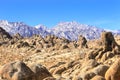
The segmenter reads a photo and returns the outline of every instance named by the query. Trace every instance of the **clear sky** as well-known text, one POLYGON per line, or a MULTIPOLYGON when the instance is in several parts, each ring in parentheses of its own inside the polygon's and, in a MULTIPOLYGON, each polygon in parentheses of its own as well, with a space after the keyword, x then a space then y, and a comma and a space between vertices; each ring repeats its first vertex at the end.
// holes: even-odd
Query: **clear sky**
POLYGON ((37 24, 42 24, 48 27, 50 27, 54 26, 60 22, 69 21, 76 21, 83 24, 95 25, 95 26, 107 29, 120 29, 120 0, 0 0, 0 20, 6 20, 14 22, 15 21, 21 21, 26 23, 32 26, 39 25, 37 24))

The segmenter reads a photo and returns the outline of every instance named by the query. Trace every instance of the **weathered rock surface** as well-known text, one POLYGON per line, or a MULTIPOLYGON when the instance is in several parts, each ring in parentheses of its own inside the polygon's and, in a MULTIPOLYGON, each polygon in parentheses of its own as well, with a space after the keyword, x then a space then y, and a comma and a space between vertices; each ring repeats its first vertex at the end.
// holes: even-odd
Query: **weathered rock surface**
POLYGON ((2 28, 0 26, 0 41, 9 41, 7 40, 12 39, 11 35, 2 28))
POLYGON ((52 76, 48 70, 46 68, 40 64, 32 64, 30 67, 30 69, 34 72, 35 78, 35 80, 42 80, 47 77, 52 77, 52 76))
POLYGON ((2 80, 21 80, 21 76, 22 76, 22 80, 105 80, 105 78, 109 80, 119 80, 119 61, 117 61, 120 57, 120 46, 119 48, 120 41, 120 37, 115 37, 110 33, 112 32, 103 32, 101 35, 101 39, 88 41, 83 36, 79 36, 79 40, 77 41, 70 41, 64 38, 59 38, 53 35, 49 35, 45 37, 42 37, 38 35, 31 36, 33 37, 24 38, 17 34, 11 39, 1 42, 5 44, 0 46, 0 67, 0 75, 2 80), (19 60, 18 63, 14 61, 19 60), (24 61, 22 62, 19 61, 24 61))
POLYGON ((79 48, 87 48, 88 46, 87 47, 87 42, 86 38, 81 35, 78 37, 78 42, 77 43, 79 48))
POLYGON ((107 71, 105 75, 105 79, 108 80, 120 80, 120 59, 119 59, 114 63, 112 65, 107 71))
POLYGON ((13 62, 6 64, 3 66, 2 67, 0 70, 0 76, 2 79, 13 80, 43 80, 43 79, 48 77, 52 77, 52 76, 47 69, 43 66, 39 64, 40 65, 35 65, 35 64, 30 66, 30 69, 27 65, 26 67, 26 64, 20 61, 15 61, 17 62, 13 62))
POLYGON ((29 67, 26 66, 23 62, 17 61, 18 62, 13 62, 6 64, 3 66, 2 67, 0 70, 0 75, 2 79, 13 80, 34 80, 34 74, 29 67))

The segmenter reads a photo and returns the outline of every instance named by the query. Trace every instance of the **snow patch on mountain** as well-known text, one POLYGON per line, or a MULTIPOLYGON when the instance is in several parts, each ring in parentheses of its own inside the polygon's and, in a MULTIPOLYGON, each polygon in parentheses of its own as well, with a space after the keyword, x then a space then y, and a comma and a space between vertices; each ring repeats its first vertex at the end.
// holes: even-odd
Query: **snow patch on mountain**
POLYGON ((5 20, 1 20, 0 22, 0 26, 8 32, 13 35, 17 33, 18 33, 23 36, 25 37, 29 37, 35 34, 42 35, 43 37, 49 34, 48 32, 42 29, 43 30, 36 29, 35 27, 31 27, 31 26, 24 24, 26 23, 20 22, 9 22, 5 20))
POLYGON ((51 30, 51 34, 53 34, 59 37, 64 37, 71 40, 77 40, 79 35, 85 36, 87 39, 95 39, 100 37, 100 33, 104 31, 103 29, 98 28, 94 26, 87 25, 83 24, 79 24, 78 22, 62 22, 60 23, 53 28, 51 30))
MULTIPOLYGON (((17 33, 18 33, 23 36, 25 37, 29 37, 35 34, 41 35, 41 36, 45 37, 45 36, 50 34, 55 35, 59 37, 63 37, 68 39, 71 40, 76 40, 79 38, 77 37, 81 35, 87 38, 88 40, 92 39, 96 39, 100 38, 100 36, 101 32, 105 31, 109 31, 107 30, 101 29, 95 26, 88 25, 84 24, 80 24, 80 23, 74 21, 70 22, 62 22, 53 27, 54 28, 48 29, 46 26, 42 25, 41 24, 33 27, 26 24, 22 22, 9 22, 6 20, 1 20, 0 23, 0 27, 1 27, 11 34, 13 35, 17 33)), ((113 31, 109 30, 110 31, 114 33, 112 34, 119 35, 120 35, 120 30, 113 31)))

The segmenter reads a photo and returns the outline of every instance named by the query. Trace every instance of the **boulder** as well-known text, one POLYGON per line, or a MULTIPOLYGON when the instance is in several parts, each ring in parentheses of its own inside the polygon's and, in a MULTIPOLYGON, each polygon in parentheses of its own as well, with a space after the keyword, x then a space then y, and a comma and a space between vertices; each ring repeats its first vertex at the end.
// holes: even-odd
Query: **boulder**
POLYGON ((103 62, 109 59, 110 58, 114 57, 114 53, 112 53, 109 51, 105 53, 104 53, 101 59, 101 62, 103 62))
POLYGON ((2 28, 0 26, 0 41, 5 41, 13 38, 12 37, 12 36, 2 28))
POLYGON ((86 38, 81 35, 78 37, 78 39, 77 44, 79 48, 87 48, 88 46, 87 47, 87 42, 86 38))
POLYGON ((112 32, 102 32, 101 37, 101 41, 105 52, 108 51, 112 51, 115 47, 116 45, 117 47, 117 42, 116 44, 113 34, 112 36, 112 32))
POLYGON ((48 70, 43 66, 40 64, 31 64, 30 67, 30 69, 34 72, 35 76, 35 80, 42 80, 47 77, 52 77, 52 76, 48 70))
POLYGON ((107 71, 109 67, 105 65, 101 65, 103 64, 99 65, 92 70, 92 72, 93 72, 97 75, 103 76, 104 78, 106 71, 107 71))
POLYGON ((30 47, 29 43, 24 41, 19 41, 16 46, 18 47, 16 48, 26 47, 30 47))
POLYGON ((92 72, 87 72, 85 73, 81 75, 80 75, 83 80, 89 80, 95 76, 96 74, 92 72))
POLYGON ((112 64, 110 68, 109 68, 105 74, 105 79, 108 80, 120 80, 120 59, 119 59, 114 63, 112 64))
POLYGON ((62 71, 63 73, 66 69, 66 67, 62 66, 60 66, 57 68, 56 69, 53 73, 54 74, 62 74, 62 71))
POLYGON ((82 69, 86 67, 91 67, 92 68, 97 66, 98 64, 96 60, 92 59, 84 61, 83 65, 82 63, 81 69, 82 69))
POLYGON ((25 65, 26 64, 20 61, 16 61, 14 62, 13 62, 3 65, 1 69, 0 70, 0 76, 2 79, 13 80, 34 80, 34 74, 32 70, 31 72, 31 69, 25 65))

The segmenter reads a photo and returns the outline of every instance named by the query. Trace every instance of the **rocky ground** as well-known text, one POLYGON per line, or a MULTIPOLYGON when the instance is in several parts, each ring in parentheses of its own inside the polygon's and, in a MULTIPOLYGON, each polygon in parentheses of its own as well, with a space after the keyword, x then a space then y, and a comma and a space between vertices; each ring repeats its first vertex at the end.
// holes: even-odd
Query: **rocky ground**
POLYGON ((0 29, 0 80, 120 80, 120 36, 113 36, 111 32, 104 32, 101 34, 101 38, 97 40, 91 40, 87 41, 84 36, 79 36, 79 37, 78 41, 70 41, 64 38, 59 38, 53 35, 49 35, 44 38, 40 37, 42 36, 35 35, 29 38, 24 38, 18 34, 17 34, 13 36, 9 35, 6 31, 1 28, 0 29))

